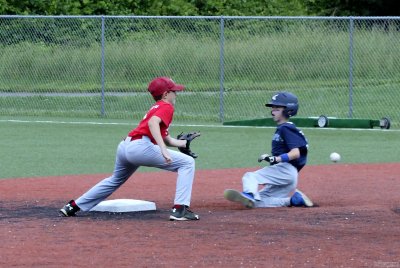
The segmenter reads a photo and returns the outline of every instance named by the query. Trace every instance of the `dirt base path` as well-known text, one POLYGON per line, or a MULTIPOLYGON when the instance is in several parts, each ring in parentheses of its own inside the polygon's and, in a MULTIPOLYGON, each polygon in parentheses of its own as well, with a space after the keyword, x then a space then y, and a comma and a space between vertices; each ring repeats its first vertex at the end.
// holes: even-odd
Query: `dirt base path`
POLYGON ((142 199, 156 202, 158 211, 137 213, 110 213, 98 212, 82 213, 72 218, 58 217, 58 210, 69 200, 77 197, 108 174, 0 180, 0 267, 202 267, 400 267, 400 181, 399 177, 400 163, 386 164, 359 164, 355 165, 335 164, 324 166, 308 166, 301 172, 299 188, 320 206, 312 208, 270 208, 249 210, 223 199, 223 192, 225 188, 241 189, 241 177, 244 172, 256 169, 197 170, 192 200, 192 209, 201 215, 201 220, 194 222, 171 222, 167 221, 175 190, 175 174, 166 172, 137 173, 109 199, 123 198, 142 199))

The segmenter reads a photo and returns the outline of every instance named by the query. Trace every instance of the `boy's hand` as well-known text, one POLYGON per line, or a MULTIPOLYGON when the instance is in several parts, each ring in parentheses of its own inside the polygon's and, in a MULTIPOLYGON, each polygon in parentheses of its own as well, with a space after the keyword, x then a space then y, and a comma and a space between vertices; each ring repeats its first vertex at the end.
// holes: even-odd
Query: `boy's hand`
POLYGON ((165 149, 161 149, 161 152, 167 164, 171 164, 172 163, 172 159, 167 149, 163 148, 165 149))
POLYGON ((263 154, 258 158, 258 162, 262 162, 263 160, 269 162, 271 164, 276 164, 278 163, 275 156, 271 156, 268 154, 263 154))

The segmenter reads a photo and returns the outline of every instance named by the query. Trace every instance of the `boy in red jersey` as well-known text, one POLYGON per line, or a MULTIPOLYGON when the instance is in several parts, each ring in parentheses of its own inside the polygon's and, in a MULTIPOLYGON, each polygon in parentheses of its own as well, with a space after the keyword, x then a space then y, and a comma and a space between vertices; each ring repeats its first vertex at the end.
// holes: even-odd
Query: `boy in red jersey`
POLYGON ((74 216, 79 210, 88 211, 106 198, 119 188, 140 166, 156 167, 162 169, 178 173, 174 205, 170 212, 169 220, 198 220, 200 217, 189 209, 195 170, 195 162, 193 158, 180 152, 168 149, 167 146, 176 147, 186 147, 187 141, 173 138, 169 134, 168 129, 173 119, 174 107, 176 100, 176 92, 184 90, 184 86, 177 84, 168 77, 157 77, 150 82, 148 89, 156 102, 149 110, 136 128, 129 133, 126 139, 119 143, 116 155, 115 167, 112 176, 104 179, 89 190, 76 200, 72 200, 63 207, 60 211, 61 216, 74 216))

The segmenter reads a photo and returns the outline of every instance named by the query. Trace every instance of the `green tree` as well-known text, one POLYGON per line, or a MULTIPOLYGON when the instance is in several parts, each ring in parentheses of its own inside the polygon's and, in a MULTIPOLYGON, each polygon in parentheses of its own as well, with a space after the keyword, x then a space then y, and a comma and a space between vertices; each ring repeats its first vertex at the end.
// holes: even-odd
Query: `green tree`
POLYGON ((251 1, 233 0, 228 1, 228 0, 217 1, 213 0, 193 0, 194 4, 199 11, 199 15, 214 15, 237 16, 260 16, 283 15, 305 15, 305 9, 301 0, 289 0, 285 1, 281 0, 255 0, 251 1))
POLYGON ((148 15, 226 15, 224 16, 235 15, 239 16, 246 15, 250 16, 269 15, 304 15, 305 8, 303 6, 302 0, 249 0, 245 1, 241 0, 161 0, 58 0, 0 0, 0 14, 47 15, 148 15))
POLYGON ((269 16, 273 15, 280 16, 316 15, 321 16, 396 16, 400 15, 400 11, 396 0, 0 0, 0 14, 45 15, 185 15, 192 16, 197 15, 218 16, 222 15, 227 16, 269 16))
POLYGON ((304 0, 304 6, 307 7, 308 14, 312 15, 329 16, 400 16, 400 10, 398 7, 398 2, 395 0, 304 0))

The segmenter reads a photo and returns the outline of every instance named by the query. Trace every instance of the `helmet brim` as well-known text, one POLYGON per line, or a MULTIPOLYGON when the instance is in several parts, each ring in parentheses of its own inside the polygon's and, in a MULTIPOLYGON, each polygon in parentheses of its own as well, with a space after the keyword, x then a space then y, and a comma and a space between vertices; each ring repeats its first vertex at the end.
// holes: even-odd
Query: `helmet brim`
POLYGON ((286 108, 287 106, 281 103, 268 103, 264 105, 267 107, 273 107, 273 106, 277 107, 281 107, 286 108))

